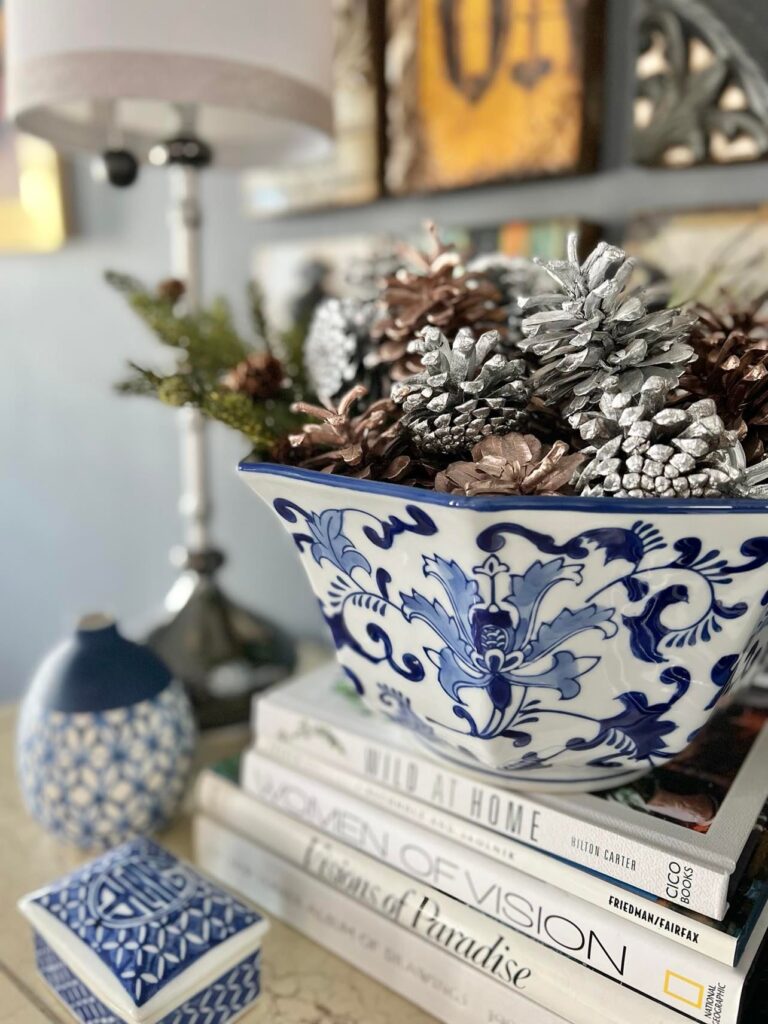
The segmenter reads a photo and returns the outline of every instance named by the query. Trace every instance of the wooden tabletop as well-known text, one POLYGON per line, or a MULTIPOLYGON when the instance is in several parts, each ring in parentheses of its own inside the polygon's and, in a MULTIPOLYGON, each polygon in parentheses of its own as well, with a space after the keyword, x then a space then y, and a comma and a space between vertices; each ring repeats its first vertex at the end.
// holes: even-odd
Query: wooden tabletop
MULTIPOLYGON (((23 808, 15 778, 14 759, 16 710, 11 707, 0 708, 0 863, 3 871, 0 893, 0 1024, 71 1024, 72 1020, 36 972, 30 930, 15 907, 18 898, 70 871, 89 858, 81 852, 61 844, 30 819, 23 808)), ((273 918, 264 946, 262 994, 253 1009, 237 1020, 243 1024, 435 1024, 433 1018, 273 918)), ((208 737, 201 742, 198 760, 202 766, 243 747, 249 738, 246 729, 208 737)), ((160 842, 180 857, 192 860, 190 816, 184 812, 171 828, 157 836, 160 842)))

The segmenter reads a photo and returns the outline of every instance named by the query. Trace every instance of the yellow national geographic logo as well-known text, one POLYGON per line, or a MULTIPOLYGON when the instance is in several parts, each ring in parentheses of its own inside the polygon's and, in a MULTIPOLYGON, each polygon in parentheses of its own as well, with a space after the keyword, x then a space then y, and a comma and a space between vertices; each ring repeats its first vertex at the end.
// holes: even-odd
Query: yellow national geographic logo
POLYGON ((671 997, 697 1009, 701 1008, 704 1000, 705 986, 668 969, 665 974, 664 993, 671 997))

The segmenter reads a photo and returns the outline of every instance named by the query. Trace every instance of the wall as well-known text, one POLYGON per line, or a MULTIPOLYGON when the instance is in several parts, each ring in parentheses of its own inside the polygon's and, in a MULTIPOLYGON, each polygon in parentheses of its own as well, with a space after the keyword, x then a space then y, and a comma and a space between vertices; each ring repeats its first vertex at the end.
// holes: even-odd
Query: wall
MULTIPOLYGON (((146 172, 135 188, 121 194, 93 186, 83 165, 75 168, 73 203, 79 234, 62 252, 47 257, 0 257, 0 536, 2 543, 0 586, 0 699, 18 695, 38 658, 84 609, 105 608, 138 627, 158 606, 174 575, 166 553, 178 541, 176 440, 173 413, 146 400, 118 398, 109 389, 128 357, 150 363, 161 356, 157 345, 100 278, 106 266, 127 270, 153 281, 167 272, 166 183, 161 171, 146 172)), ((692 208, 768 201, 767 165, 656 172, 628 166, 628 112, 631 104, 632 2, 613 0, 609 5, 609 44, 600 170, 588 177, 498 186, 462 193, 397 200, 362 209, 317 214, 263 225, 241 218, 236 178, 213 171, 205 174, 204 201, 208 216, 206 243, 206 292, 239 296, 253 248, 279 238, 408 228, 428 215, 440 221, 471 224, 569 214, 606 224, 617 239, 624 219, 643 209, 692 208)), ((234 466, 243 449, 238 439, 215 427, 212 440, 217 504, 216 535, 233 555, 224 578, 234 594, 299 632, 320 635, 323 627, 282 528, 234 476, 234 466)))
MULTIPOLYGON (((105 267, 124 269, 153 282, 167 272, 166 181, 161 171, 147 171, 132 190, 118 192, 94 186, 84 165, 74 171, 72 203, 79 234, 59 254, 0 257, 0 535, 2 547, 0 582, 0 700, 20 693, 40 656, 65 633, 83 610, 107 609, 138 629, 158 608, 175 575, 167 553, 180 537, 177 513, 177 441, 174 412, 145 399, 119 397, 110 390, 129 358, 150 364, 165 355, 122 301, 100 280, 105 267)), ((224 579, 234 595, 302 633, 320 633, 323 625, 282 529, 265 506, 235 477, 235 462, 246 453, 242 442, 216 425, 212 432, 217 538, 232 555, 224 579)), ((208 293, 241 294, 255 231, 240 218, 237 180, 230 175, 212 173, 205 178, 203 200, 210 213, 206 241, 205 286, 208 293)))

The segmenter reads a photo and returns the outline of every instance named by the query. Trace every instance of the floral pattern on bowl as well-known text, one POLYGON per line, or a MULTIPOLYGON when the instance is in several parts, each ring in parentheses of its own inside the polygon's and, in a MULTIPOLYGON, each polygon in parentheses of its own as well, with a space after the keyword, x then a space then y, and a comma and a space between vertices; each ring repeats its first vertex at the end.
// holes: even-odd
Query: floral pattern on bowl
POLYGON ((467 499, 272 465, 243 463, 240 470, 253 489, 270 504, 292 536, 335 642, 338 659, 369 707, 406 727, 433 751, 460 766, 519 788, 593 789, 625 783, 681 750, 704 723, 721 697, 747 679, 768 643, 768 523, 762 501, 740 501, 567 498, 560 497, 467 499))

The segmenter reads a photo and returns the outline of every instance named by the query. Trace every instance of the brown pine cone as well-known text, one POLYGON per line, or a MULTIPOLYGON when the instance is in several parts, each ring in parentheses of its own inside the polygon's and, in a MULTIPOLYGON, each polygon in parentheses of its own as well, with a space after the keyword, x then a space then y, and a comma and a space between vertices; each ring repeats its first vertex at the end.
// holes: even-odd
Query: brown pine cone
POLYGON ((276 397, 282 388, 285 380, 285 371, 282 362, 268 352, 254 352, 232 369, 223 379, 223 384, 232 391, 248 395, 254 400, 263 400, 276 397))
POLYGON ((177 303, 184 294, 186 289, 185 283, 179 279, 171 277, 161 280, 156 287, 156 291, 158 298, 166 301, 173 305, 177 303))
POLYGON ((569 453, 568 446, 560 440, 550 447, 542 445, 534 435, 511 433, 504 436, 490 436, 477 443, 472 450, 472 462, 454 462, 435 478, 435 490, 450 494, 477 495, 549 495, 570 493, 570 484, 576 470, 586 457, 580 453, 569 453))
POLYGON ((455 247, 441 243, 434 224, 426 225, 432 243, 426 253, 405 246, 400 254, 413 269, 403 266, 385 279, 381 302, 383 316, 373 327, 372 336, 379 341, 377 356, 380 363, 387 367, 391 380, 399 381, 420 371, 422 367, 418 355, 407 350, 408 344, 424 327, 434 326, 446 333, 453 333, 462 327, 470 327, 479 332, 505 325, 507 312, 503 305, 502 295, 495 283, 481 271, 468 271, 463 265, 455 247))
POLYGON ((678 401, 689 397, 714 399, 718 413, 727 428, 737 432, 750 465, 762 459, 768 447, 768 313, 766 309, 768 294, 763 294, 752 303, 744 305, 731 303, 718 310, 700 304, 693 309, 699 318, 694 327, 689 343, 696 353, 696 360, 687 366, 679 382, 684 394, 677 394, 678 401))
POLYGON ((347 392, 340 400, 337 408, 326 408, 302 402, 295 403, 291 410, 319 419, 319 423, 306 423, 301 432, 290 436, 289 440, 296 452, 293 460, 294 464, 328 473, 341 473, 365 479, 385 479, 402 483, 417 472, 412 460, 404 453, 405 441, 400 425, 399 409, 390 399, 378 400, 357 416, 351 415, 351 410, 355 403, 366 395, 366 387, 358 385, 347 392))

